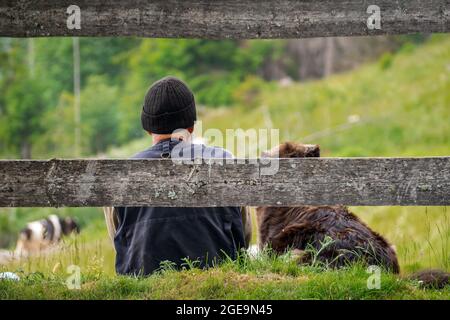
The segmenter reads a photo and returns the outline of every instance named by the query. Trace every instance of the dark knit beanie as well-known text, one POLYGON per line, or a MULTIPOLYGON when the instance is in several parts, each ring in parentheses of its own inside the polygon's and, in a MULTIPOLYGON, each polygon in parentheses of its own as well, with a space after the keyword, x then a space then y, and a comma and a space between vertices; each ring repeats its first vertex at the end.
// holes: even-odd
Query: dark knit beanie
POLYGON ((184 82, 174 77, 166 77, 152 84, 146 95, 141 115, 141 122, 144 129, 153 133, 160 134, 169 134, 178 129, 186 129, 192 127, 196 119, 196 108, 193 94, 184 82))

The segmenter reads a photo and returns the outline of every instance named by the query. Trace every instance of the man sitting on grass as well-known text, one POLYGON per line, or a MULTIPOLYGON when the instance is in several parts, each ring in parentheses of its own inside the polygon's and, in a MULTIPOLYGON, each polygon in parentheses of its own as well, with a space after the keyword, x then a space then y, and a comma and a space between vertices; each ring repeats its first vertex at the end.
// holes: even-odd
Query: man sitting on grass
MULTIPOLYGON (((170 261, 176 267, 180 268, 186 260, 197 261, 199 267, 206 267, 226 256, 235 258, 239 249, 247 246, 251 236, 251 228, 249 214, 244 208, 234 207, 193 207, 189 208, 159 207, 112 207, 104 209, 109 235, 113 240, 116 253, 116 270, 118 274, 147 275, 160 268, 161 262, 170 261)), ((180 128, 192 133, 196 119, 196 108, 193 94, 183 82, 173 77, 166 77, 154 83, 146 94, 141 115, 142 127, 152 136, 153 146, 135 155, 133 159, 152 158, 169 158, 173 149, 177 146, 177 156, 185 157, 201 154, 216 158, 227 158, 231 156, 227 151, 216 147, 212 148, 204 145, 192 144, 182 135, 174 133, 180 128)))

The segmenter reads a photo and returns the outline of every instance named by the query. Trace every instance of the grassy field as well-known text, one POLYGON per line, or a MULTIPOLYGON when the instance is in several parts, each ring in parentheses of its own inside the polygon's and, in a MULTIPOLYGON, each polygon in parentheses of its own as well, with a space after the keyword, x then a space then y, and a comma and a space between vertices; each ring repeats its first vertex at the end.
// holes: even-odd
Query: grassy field
MULTIPOLYGON (((80 236, 66 239, 57 254, 51 254, 21 261, 16 261, 4 266, 0 266, 0 271, 15 271, 21 278, 21 282, 0 281, 0 299, 178 299, 381 299, 450 299, 450 286, 442 290, 421 289, 418 283, 406 279, 408 272, 430 266, 435 266, 449 270, 449 235, 450 225, 433 225, 429 229, 445 229, 447 234, 432 242, 427 239, 429 230, 421 232, 420 223, 414 223, 415 229, 407 228, 402 230, 404 238, 399 235, 393 241, 399 249, 399 257, 403 271, 401 276, 394 275, 382 272, 380 289, 367 289, 367 282, 371 274, 362 266, 357 265, 344 270, 331 270, 324 266, 300 267, 287 256, 276 257, 270 254, 263 254, 255 258, 244 256, 237 262, 229 261, 208 270, 198 270, 194 264, 187 264, 185 270, 178 272, 166 267, 160 272, 148 278, 140 278, 116 276, 114 272, 114 251, 104 229, 103 221, 99 219, 92 222, 80 236), (80 266, 81 282, 81 290, 69 290, 65 282, 69 276, 68 269, 70 265, 80 266)), ((444 211, 436 212, 436 216, 448 214, 444 211)), ((395 229, 385 227, 390 231, 395 235, 395 229)), ((425 230, 427 223, 423 223, 425 230)))
MULTIPOLYGON (((195 265, 189 264, 181 271, 170 270, 170 266, 147 278, 129 277, 106 274, 101 261, 101 246, 89 248, 81 247, 83 258, 72 258, 85 267, 81 271, 81 288, 69 290, 66 283, 68 275, 58 261, 51 272, 18 272, 22 279, 18 281, 0 281, 0 299, 446 299, 450 299, 450 286, 441 290, 421 289, 418 283, 392 274, 382 273, 379 288, 369 289, 367 284, 371 275, 363 266, 357 265, 342 270, 330 270, 320 266, 308 267, 301 267, 288 255, 276 257, 268 253, 253 259, 245 255, 236 261, 226 261, 216 267, 205 270, 196 269, 195 265), (85 262, 86 252, 93 254, 85 262)), ((39 261, 37 265, 45 268, 49 262, 39 261)))
MULTIPOLYGON (((264 256, 254 260, 244 258, 237 262, 229 262, 205 271, 191 268, 178 272, 167 269, 153 276, 143 279, 115 276, 114 271, 114 251, 107 237, 101 210, 94 208, 29 209, 21 208, 0 210, 0 240, 4 246, 13 247, 15 234, 27 221, 53 213, 78 216, 84 230, 79 237, 66 240, 60 253, 11 263, 0 267, 1 271, 13 271, 23 278, 20 282, 0 281, 0 299, 31 298, 81 298, 96 299, 125 298, 172 299, 176 298, 213 299, 218 298, 241 299, 450 299, 450 287, 440 291, 420 289, 416 283, 403 279, 409 273, 423 268, 436 267, 450 271, 450 213, 446 207, 353 207, 354 211, 375 230, 384 235, 396 246, 402 271, 402 278, 383 273, 380 290, 368 290, 366 284, 369 275, 362 266, 336 271, 319 268, 300 267, 285 257, 264 256), (81 290, 68 290, 65 284, 67 266, 74 264, 80 266, 82 278, 81 290)), ((240 92, 243 103, 233 108, 201 111, 200 117, 203 122, 203 129, 217 128, 223 131, 227 128, 280 128, 281 139, 320 144, 323 156, 435 156, 450 155, 450 35, 433 36, 424 46, 406 46, 398 53, 385 55, 380 60, 351 72, 320 81, 282 86, 276 83, 256 83, 250 91, 240 92)), ((125 147, 111 150, 104 157, 126 157, 150 145, 149 138, 142 138, 125 147)))

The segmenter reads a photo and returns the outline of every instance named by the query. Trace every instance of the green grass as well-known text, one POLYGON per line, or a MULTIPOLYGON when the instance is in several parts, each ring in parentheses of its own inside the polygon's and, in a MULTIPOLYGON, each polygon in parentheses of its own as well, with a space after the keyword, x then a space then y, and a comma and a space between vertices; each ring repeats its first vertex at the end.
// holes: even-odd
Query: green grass
MULTIPOLYGON (((229 261, 208 270, 200 270, 187 265, 185 270, 178 272, 167 267, 161 272, 147 278, 116 276, 114 270, 114 250, 107 236, 101 220, 91 224, 80 236, 66 239, 57 254, 51 254, 13 262, 6 266, 0 267, 0 271, 11 271, 16 273, 23 279, 18 282, 0 281, 0 299, 177 299, 318 299, 450 299, 450 286, 443 290, 426 290, 419 288, 417 283, 405 279, 410 272, 433 266, 449 270, 449 254, 450 230, 445 209, 424 212, 429 220, 412 223, 413 227, 406 226, 407 222, 397 226, 378 213, 368 210, 362 214, 372 218, 373 224, 387 230, 397 248, 402 271, 402 276, 383 273, 380 290, 368 290, 366 284, 369 276, 364 267, 358 265, 340 270, 332 270, 320 265, 312 267, 299 266, 287 255, 279 257, 265 253, 255 259, 251 259, 244 255, 237 261, 229 261), (65 284, 69 265, 78 265, 81 269, 82 281, 81 290, 69 290, 65 284), (446 234, 441 233, 431 230, 445 230, 446 234), (438 221, 439 225, 432 225, 438 221)), ((412 209, 411 216, 420 214, 418 208, 393 208, 394 212, 384 211, 388 215, 403 215, 412 209)))
MULTIPOLYGON (((437 35, 422 46, 407 46, 395 55, 386 55, 378 61, 345 74, 335 75, 328 79, 283 87, 273 83, 264 85, 252 103, 227 109, 199 110, 204 129, 216 128, 224 132, 228 128, 280 128, 280 139, 321 144, 322 156, 441 156, 450 154, 450 35, 437 35), (349 124, 348 117, 358 115, 361 121, 349 124)), ((416 284, 393 275, 383 274, 381 290, 368 290, 365 285, 368 275, 362 267, 356 266, 349 269, 337 271, 302 268, 281 258, 249 260, 244 264, 230 262, 206 271, 195 269, 178 272, 169 270, 145 279, 119 277, 114 274, 114 251, 107 237, 100 209, 63 208, 59 209, 0 209, 0 238, 13 237, 3 241, 11 247, 14 243, 14 235, 28 221, 53 213, 78 216, 84 228, 80 238, 66 240, 62 251, 58 254, 16 262, 0 269, 17 272, 23 277, 21 282, 0 281, 0 298, 66 298, 83 299, 137 298, 160 299, 188 298, 209 299, 220 298, 273 299, 450 299, 449 288, 440 291, 419 289, 416 284), (81 290, 68 290, 64 284, 66 268, 73 263, 81 266, 83 281, 81 290)), ((450 271, 450 214, 446 207, 352 207, 353 211, 396 246, 403 275, 424 268, 435 267, 450 271)), ((149 146, 151 138, 145 137, 124 147, 112 149, 103 156, 111 157, 127 157, 149 146)))
POLYGON ((237 261, 227 261, 218 266, 205 270, 194 268, 186 268, 180 272, 167 268, 147 278, 107 275, 100 266, 81 270, 81 288, 77 290, 69 290, 66 284, 67 275, 62 268, 49 272, 19 273, 23 278, 19 281, 0 281, 0 299, 450 299, 450 286, 440 290, 429 290, 421 289, 418 283, 387 273, 381 273, 380 289, 368 289, 367 282, 370 275, 363 266, 357 265, 339 270, 328 270, 315 267, 300 267, 288 256, 276 257, 270 254, 254 259, 243 257, 237 261))

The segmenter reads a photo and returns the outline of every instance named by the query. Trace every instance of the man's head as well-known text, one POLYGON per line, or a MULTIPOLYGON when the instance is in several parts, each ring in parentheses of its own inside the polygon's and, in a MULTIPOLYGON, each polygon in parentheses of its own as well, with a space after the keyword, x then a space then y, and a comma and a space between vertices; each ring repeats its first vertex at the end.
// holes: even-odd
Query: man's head
POLYGON ((195 100, 193 94, 184 82, 174 77, 166 77, 152 84, 146 95, 141 115, 141 122, 144 129, 150 133, 162 135, 171 134, 178 129, 189 129, 193 127, 196 120, 196 109, 195 100))

